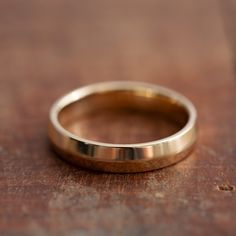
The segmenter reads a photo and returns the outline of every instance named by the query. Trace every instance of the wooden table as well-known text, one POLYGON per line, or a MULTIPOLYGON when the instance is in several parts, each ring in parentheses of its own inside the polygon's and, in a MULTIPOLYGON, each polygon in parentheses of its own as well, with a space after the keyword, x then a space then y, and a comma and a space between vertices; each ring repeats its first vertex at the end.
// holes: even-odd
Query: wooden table
MULTIPOLYGON (((236 2, 232 0, 200 0, 196 1, 182 0, 178 1, 164 0, 111 0, 87 1, 61 0, 33 1, 1 0, 0 5, 0 180, 0 235, 169 235, 236 235, 236 99, 235 80, 236 58, 236 30, 235 25, 236 2), (108 80, 134 80, 150 82, 166 86, 181 92, 192 100, 198 109, 199 117, 199 141, 194 153, 188 158, 174 166, 151 172, 138 174, 109 174, 89 171, 75 167, 61 160, 50 150, 47 137, 47 123, 49 109, 54 100, 70 90, 85 84, 108 80)), ((116 131, 106 133, 110 137, 115 137, 116 131)))

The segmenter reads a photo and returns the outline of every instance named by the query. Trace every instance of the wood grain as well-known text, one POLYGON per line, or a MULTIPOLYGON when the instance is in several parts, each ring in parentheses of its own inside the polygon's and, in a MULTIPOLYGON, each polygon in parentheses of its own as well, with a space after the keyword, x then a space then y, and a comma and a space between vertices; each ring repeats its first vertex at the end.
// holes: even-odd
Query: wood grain
POLYGON ((1 0, 0 5, 0 157, 0 235, 181 235, 235 235, 236 203, 236 139, 235 46, 236 35, 234 26, 236 7, 235 1, 231 0, 222 1, 210 0, 188 1, 155 0, 85 1, 63 0, 33 1, 1 0), (136 80, 150 82, 166 86, 183 93, 195 103, 199 114, 199 141, 194 153, 181 163, 161 170, 139 174, 108 174, 89 171, 75 167, 59 159, 49 147, 47 137, 47 122, 49 109, 54 100, 66 92, 85 84, 106 80, 136 80))

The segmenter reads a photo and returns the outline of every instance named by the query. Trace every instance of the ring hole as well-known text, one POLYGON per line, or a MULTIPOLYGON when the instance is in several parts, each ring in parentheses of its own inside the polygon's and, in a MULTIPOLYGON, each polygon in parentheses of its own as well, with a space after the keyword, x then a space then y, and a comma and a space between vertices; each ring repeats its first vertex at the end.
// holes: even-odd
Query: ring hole
POLYGON ((97 111, 96 114, 89 114, 84 117, 73 122, 66 128, 71 132, 81 137, 91 140, 110 143, 139 143, 146 142, 163 138, 171 135, 175 133, 179 130, 178 124, 171 121, 162 116, 158 116, 157 114, 152 115, 144 113, 138 111, 126 110, 118 109, 120 110, 112 110, 107 111, 97 111))
POLYGON ((167 137, 179 131, 184 126, 187 121, 188 117, 187 113, 183 107, 164 97, 147 97, 121 91, 104 94, 100 94, 92 95, 66 107, 61 113, 59 119, 63 127, 72 133, 80 137, 91 140, 101 142, 121 144, 125 144, 149 142, 167 137))

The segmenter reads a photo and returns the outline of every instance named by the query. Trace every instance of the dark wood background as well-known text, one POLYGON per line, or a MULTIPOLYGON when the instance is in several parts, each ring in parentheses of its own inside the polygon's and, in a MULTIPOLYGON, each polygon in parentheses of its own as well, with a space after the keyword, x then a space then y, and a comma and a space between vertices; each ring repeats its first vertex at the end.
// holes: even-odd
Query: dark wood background
MULTIPOLYGON (((236 99, 235 78, 236 58, 236 0, 200 0, 196 1, 182 0, 96 0, 92 1, 82 0, 44 0, 40 1, 0 0, 0 174, 0 235, 171 235, 236 235, 236 99), (151 82, 169 87, 183 93, 193 101, 199 112, 199 141, 194 153, 187 159, 176 165, 156 171, 138 174, 108 174, 89 171, 74 167, 58 158, 49 148, 47 136, 47 123, 49 109, 54 100, 70 90, 85 84, 107 80, 134 80, 151 82)), ((115 132, 108 132, 107 136, 115 136, 115 132)))

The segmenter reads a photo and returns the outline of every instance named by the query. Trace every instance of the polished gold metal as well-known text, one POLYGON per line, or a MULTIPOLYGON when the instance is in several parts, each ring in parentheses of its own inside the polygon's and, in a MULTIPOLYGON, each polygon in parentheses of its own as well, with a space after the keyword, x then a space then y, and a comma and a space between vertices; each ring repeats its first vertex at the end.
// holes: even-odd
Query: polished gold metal
POLYGON ((99 83, 80 88, 66 95, 57 101, 53 106, 50 113, 49 137, 56 151, 65 159, 77 165, 91 169, 110 172, 140 172, 152 170, 160 168, 176 163, 188 155, 191 151, 196 141, 197 132, 196 131, 196 111, 192 103, 185 97, 173 91, 160 86, 138 82, 118 81, 120 82, 107 82, 99 83), (178 132, 168 137, 162 139, 144 143, 124 144, 118 144, 106 143, 85 139, 68 131, 67 126, 71 119, 82 116, 92 110, 103 109, 115 108, 138 109, 147 112, 154 112, 157 110, 163 114, 172 118, 179 122, 181 128, 178 132))

